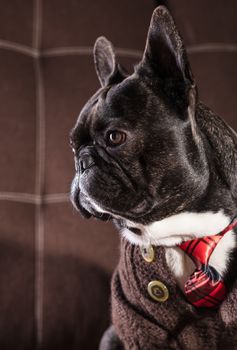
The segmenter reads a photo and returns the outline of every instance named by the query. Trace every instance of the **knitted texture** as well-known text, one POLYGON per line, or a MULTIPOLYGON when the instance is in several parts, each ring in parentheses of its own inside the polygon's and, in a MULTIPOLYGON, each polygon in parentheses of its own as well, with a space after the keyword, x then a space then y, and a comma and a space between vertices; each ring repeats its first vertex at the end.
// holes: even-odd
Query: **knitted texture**
POLYGON ((112 280, 112 318, 115 329, 126 350, 136 350, 140 349, 144 350, 167 349, 207 350, 228 349, 237 349, 237 286, 230 292, 218 310, 203 310, 197 309, 187 302, 184 295, 177 285, 175 280, 166 263, 165 254, 165 250, 162 246, 155 249, 155 258, 152 263, 148 263, 142 258, 139 247, 132 245, 123 239, 121 245, 121 252, 120 261, 112 280), (154 301, 149 295, 147 291, 148 283, 153 280, 158 280, 164 283, 169 291, 169 297, 167 301, 163 302, 154 301))

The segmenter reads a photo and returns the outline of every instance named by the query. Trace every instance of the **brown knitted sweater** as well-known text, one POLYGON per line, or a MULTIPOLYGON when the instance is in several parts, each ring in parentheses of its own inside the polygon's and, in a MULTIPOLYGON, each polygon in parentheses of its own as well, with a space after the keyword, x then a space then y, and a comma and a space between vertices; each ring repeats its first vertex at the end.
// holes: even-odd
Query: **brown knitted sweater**
POLYGON ((114 274, 112 282, 112 318, 115 329, 126 350, 181 349, 196 350, 237 349, 237 282, 229 293, 227 299, 223 302, 218 310, 206 310, 202 311, 195 308, 186 301, 184 295, 176 284, 175 280, 166 263, 165 254, 165 250, 162 246, 155 249, 155 258, 152 263, 148 263, 142 258, 139 247, 132 245, 123 239, 121 245, 121 255, 119 264, 114 274), (169 291, 169 297, 167 301, 163 302, 154 301, 147 292, 147 286, 151 280, 158 280, 164 283, 169 291))

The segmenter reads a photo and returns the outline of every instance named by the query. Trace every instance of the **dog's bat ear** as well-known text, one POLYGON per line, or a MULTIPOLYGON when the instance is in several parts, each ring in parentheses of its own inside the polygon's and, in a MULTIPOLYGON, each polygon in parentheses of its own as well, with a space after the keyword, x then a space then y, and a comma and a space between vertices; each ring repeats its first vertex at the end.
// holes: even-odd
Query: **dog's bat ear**
POLYGON ((154 11, 151 19, 150 26, 148 31, 147 40, 142 60, 140 66, 146 72, 159 80, 167 94, 175 100, 181 96, 182 96, 184 101, 189 105, 190 88, 196 90, 192 74, 181 37, 176 27, 173 19, 168 10, 163 6, 159 6, 154 11))
POLYGON ((96 41, 94 47, 94 60, 96 72, 102 87, 110 84, 117 83, 123 80, 127 75, 120 65, 116 62, 116 58, 114 50, 112 44, 104 37, 99 37, 96 41))
POLYGON ((163 6, 159 6, 154 11, 152 16, 148 33, 146 45, 143 57, 143 62, 151 67, 161 79, 182 79, 192 84, 194 83, 187 57, 181 37, 175 25, 173 18, 167 9, 163 6))

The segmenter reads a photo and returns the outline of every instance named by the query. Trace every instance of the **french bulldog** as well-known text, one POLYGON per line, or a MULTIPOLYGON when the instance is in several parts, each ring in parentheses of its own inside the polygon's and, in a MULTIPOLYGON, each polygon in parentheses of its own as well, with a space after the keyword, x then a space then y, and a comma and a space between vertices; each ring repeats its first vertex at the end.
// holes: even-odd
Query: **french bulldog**
MULTIPOLYGON (((185 282, 195 269, 195 262, 177 246, 183 242, 217 234, 228 226, 237 213, 237 134, 221 118, 216 115, 198 99, 197 89, 181 37, 168 10, 160 5, 153 12, 142 59, 135 67, 133 73, 129 75, 117 61, 112 44, 105 37, 98 37, 94 47, 94 62, 101 87, 84 106, 69 137, 74 155, 76 172, 71 189, 72 202, 85 218, 95 217, 102 220, 112 219, 122 234, 121 256, 127 248, 125 259, 133 248, 133 259, 129 260, 117 274, 112 283, 118 283, 112 294, 120 288, 119 298, 123 295, 125 314, 122 306, 117 314, 112 301, 112 309, 114 324, 105 334, 101 343, 100 349, 218 349, 224 346, 229 349, 236 349, 237 343, 233 330, 237 330, 237 297, 234 293, 236 276, 235 260, 236 254, 236 228, 229 229, 211 254, 209 264, 225 279, 229 281, 228 294, 224 301, 217 309, 206 312, 197 309, 185 299, 185 282), (157 274, 164 264, 167 274, 167 282, 162 274, 163 283, 175 289, 165 304, 150 300, 146 289, 140 284, 140 297, 132 298, 137 291, 133 284, 126 288, 122 278, 128 283, 130 276, 125 275, 143 247, 154 247, 160 259, 156 266, 157 274), (163 317, 172 303, 169 313, 179 312, 175 324, 163 317), (150 326, 139 327, 143 319, 147 319, 150 326), (129 311, 133 312, 130 323, 126 323, 129 311), (179 301, 175 293, 179 293, 179 301), (140 320, 137 324, 136 317, 140 320)), ((143 261, 147 270, 153 265, 143 261)), ((135 275, 138 264, 134 266, 135 275)))

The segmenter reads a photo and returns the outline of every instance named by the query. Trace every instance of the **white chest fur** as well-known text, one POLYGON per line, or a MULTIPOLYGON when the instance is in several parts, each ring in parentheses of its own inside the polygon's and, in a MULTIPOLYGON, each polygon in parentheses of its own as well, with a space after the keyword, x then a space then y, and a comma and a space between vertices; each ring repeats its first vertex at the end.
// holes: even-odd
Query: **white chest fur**
MULTIPOLYGON (((175 246, 183 241, 216 234, 223 230, 229 224, 231 219, 221 211, 216 213, 210 212, 200 213, 184 212, 156 222, 146 226, 127 221, 127 226, 139 228, 142 233, 140 237, 125 227, 122 231, 123 236, 134 244, 145 246, 150 244, 159 246, 161 245, 166 247, 166 257, 167 263, 174 275, 180 288, 183 289, 186 280, 194 270, 195 266, 191 259, 180 249, 175 246)), ((226 271, 231 250, 235 247, 236 243, 233 231, 229 231, 221 240, 212 254, 210 258, 210 263, 222 276, 226 271)))

